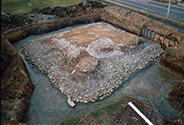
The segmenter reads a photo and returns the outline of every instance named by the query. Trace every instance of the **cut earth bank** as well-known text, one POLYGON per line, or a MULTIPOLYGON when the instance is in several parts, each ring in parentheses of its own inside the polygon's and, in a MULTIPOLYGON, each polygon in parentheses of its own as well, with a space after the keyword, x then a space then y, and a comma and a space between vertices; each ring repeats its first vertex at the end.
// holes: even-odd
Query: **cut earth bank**
MULTIPOLYGON (((156 34, 154 40, 160 44, 166 49, 161 59, 160 64, 165 68, 181 75, 184 75, 184 55, 183 51, 184 39, 184 34, 170 27, 164 25, 140 14, 122 8, 106 6, 96 2, 91 2, 91 6, 85 8, 81 2, 81 4, 64 8, 62 7, 48 8, 37 11, 38 13, 51 14, 58 16, 59 19, 55 19, 46 21, 37 18, 37 13, 32 13, 27 15, 23 15, 19 17, 25 17, 31 20, 21 26, 22 25, 11 26, 11 21, 9 17, 1 19, 4 25, 2 25, 4 28, 1 34, 1 60, 2 58, 1 69, 2 69, 1 76, 1 123, 4 124, 26 123, 26 117, 32 92, 34 91, 34 86, 31 82, 29 75, 25 66, 17 49, 11 44, 16 42, 31 35, 36 35, 46 33, 51 31, 60 29, 68 26, 85 23, 96 22, 100 21, 110 23, 118 28, 123 29, 130 32, 136 34, 134 35, 142 36, 144 29, 151 31, 156 34)), ((184 95, 182 90, 183 88, 183 83, 176 85, 171 93, 168 98, 176 101, 175 105, 178 107, 180 106, 182 99, 184 95), (179 92, 175 92, 178 87, 180 90, 179 92)), ((171 120, 171 123, 183 124, 183 110, 180 114, 175 120, 171 120)), ((110 48, 105 48, 104 52, 105 50, 110 51, 110 48)), ((23 20, 16 19, 19 20, 21 24, 23 20)), ((153 110, 155 108, 151 107, 153 110)))

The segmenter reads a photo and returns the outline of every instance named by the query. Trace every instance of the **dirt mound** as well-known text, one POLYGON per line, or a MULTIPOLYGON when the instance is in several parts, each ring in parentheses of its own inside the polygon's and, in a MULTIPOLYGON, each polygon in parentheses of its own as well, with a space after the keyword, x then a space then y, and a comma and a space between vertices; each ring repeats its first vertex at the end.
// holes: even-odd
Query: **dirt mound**
POLYGON ((32 83, 27 70, 17 49, 12 45, 3 37, 1 39, 1 61, 2 59, 1 66, 1 115, 1 124, 6 124, 8 123, 13 124, 21 122, 25 123, 26 121, 26 116, 28 111, 29 103, 33 91, 35 86, 32 83))
POLYGON ((168 101, 169 99, 170 104, 178 110, 184 110, 184 106, 182 105, 182 101, 184 97, 184 80, 181 82, 176 83, 176 84, 173 88, 173 89, 169 94, 168 101))
POLYGON ((184 43, 180 44, 176 46, 167 48, 162 56, 162 57, 159 63, 160 63, 161 66, 173 72, 178 73, 182 75, 184 75, 184 43))
POLYGON ((91 2, 89 3, 89 7, 87 7, 83 6, 83 2, 81 3, 80 3, 77 5, 65 7, 59 6, 53 7, 55 8, 47 7, 37 11, 37 13, 40 13, 50 15, 55 15, 61 18, 68 16, 75 17, 80 16, 87 13, 87 12, 94 11, 94 10, 99 8, 103 8, 108 5, 104 5, 98 2, 91 2))
POLYGON ((27 17, 16 15, 2 14, 1 15, 1 31, 4 32, 6 30, 13 28, 19 27, 24 25, 31 24, 33 21, 27 17))
MULTIPOLYGON (((95 2, 90 1, 89 3, 89 7, 93 8, 91 9, 98 8, 103 8, 107 6, 108 5, 101 4, 103 3, 95 2)), ((79 3, 78 6, 83 6, 83 2, 81 3, 79 3)))
MULTIPOLYGON (((108 5, 105 5, 98 2, 91 2, 89 3, 89 7, 84 7, 82 2, 77 5, 69 6, 68 7, 58 6, 52 8, 50 7, 46 7, 40 10, 36 10, 38 11, 35 13, 40 13, 48 15, 55 15, 59 17, 59 18, 70 17, 77 17, 82 15, 89 14, 95 11, 96 9, 103 8, 108 5)), ((13 28, 15 28, 29 24, 32 24, 33 22, 34 21, 26 16, 17 15, 5 14, 1 14, 1 31, 3 32, 13 28)))
POLYGON ((37 13, 48 14, 48 15, 52 15, 52 8, 50 7, 46 7, 42 9, 37 11, 37 13))

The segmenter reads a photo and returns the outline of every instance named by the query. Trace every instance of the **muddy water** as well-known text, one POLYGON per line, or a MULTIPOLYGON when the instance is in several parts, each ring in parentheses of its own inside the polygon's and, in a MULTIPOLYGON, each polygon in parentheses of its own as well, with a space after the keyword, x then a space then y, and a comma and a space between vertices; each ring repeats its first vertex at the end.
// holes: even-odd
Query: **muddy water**
MULTIPOLYGON (((87 103, 88 104, 80 103, 76 103, 76 106, 73 108, 68 105, 67 100, 68 99, 66 95, 62 94, 60 90, 52 85, 48 77, 40 71, 37 67, 33 66, 31 62, 25 60, 22 52, 22 56, 31 77, 33 84, 36 86, 31 99, 31 103, 28 114, 27 121, 28 124, 59 124, 62 120, 75 117, 76 116, 80 116, 84 115, 93 110, 100 108, 107 104, 110 104, 123 98, 127 96, 131 96, 137 98, 159 110, 162 113, 169 117, 177 116, 179 112, 169 105, 166 99, 167 95, 171 90, 174 82, 181 81, 182 77, 171 73, 166 71, 158 66, 158 64, 160 57, 154 59, 153 61, 146 65, 146 67, 140 70, 137 70, 129 75, 129 80, 123 81, 123 84, 117 89, 113 92, 111 96, 107 97, 100 101, 87 103)), ((14 44, 20 51, 22 48, 22 43, 42 37, 69 30, 79 26, 72 27, 57 31, 42 35, 31 36, 14 44)))

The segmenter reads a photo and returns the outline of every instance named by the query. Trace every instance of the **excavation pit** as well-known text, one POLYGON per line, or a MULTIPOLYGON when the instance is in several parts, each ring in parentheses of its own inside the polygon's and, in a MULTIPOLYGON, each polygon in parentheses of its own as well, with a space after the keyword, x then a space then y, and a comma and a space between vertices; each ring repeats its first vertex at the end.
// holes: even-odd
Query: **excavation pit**
POLYGON ((109 24, 105 23, 93 23, 95 24, 73 26, 46 34, 27 37, 26 39, 20 41, 15 44, 22 54, 23 58, 32 80, 33 84, 35 84, 36 88, 32 96, 30 108, 28 114, 28 124, 38 124, 53 123, 53 119, 57 124, 62 119, 74 117, 79 115, 83 115, 90 111, 115 101, 119 100, 124 97, 129 96, 140 99, 144 102, 147 103, 164 114, 169 117, 173 117, 178 115, 178 111, 174 110, 165 99, 164 95, 168 95, 172 87, 171 83, 181 79, 181 78, 166 71, 158 67, 159 57, 163 50, 159 45, 145 38, 137 36, 116 28, 109 24), (49 114, 45 115, 41 116, 41 114, 49 114), (162 74, 169 74, 166 76, 162 74))
MULTIPOLYGON (((94 2, 91 3, 95 3, 88 9, 84 9, 83 4, 66 7, 65 10, 58 12, 59 7, 51 12, 60 18, 45 21, 36 17, 32 17, 33 14, 24 14, 21 18, 25 16, 33 21, 28 24, 17 19, 12 18, 11 23, 6 19, 3 25, 1 37, 2 45, 1 57, 3 60, 1 66, 3 66, 2 86, 1 90, 2 96, 2 116, 1 120, 5 123, 13 123, 44 124, 58 124, 65 119, 70 119, 77 116, 83 116, 106 105, 123 99, 128 96, 136 98, 145 103, 150 105, 150 109, 148 117, 155 125, 160 123, 160 115, 153 115, 155 109, 169 118, 176 116, 181 120, 181 114, 178 116, 180 109, 176 108, 180 105, 180 100, 177 100, 178 90, 173 102, 178 102, 170 106, 167 100, 173 87, 177 83, 181 82, 184 78, 172 71, 182 73, 182 66, 183 60, 178 59, 179 55, 175 57, 175 53, 183 49, 183 33, 176 29, 165 25, 145 16, 127 9, 109 6, 94 2), (163 51, 158 44, 153 43, 158 43, 165 49, 169 47, 175 52, 171 57, 172 51, 165 50, 160 61, 159 55, 163 51), (23 26, 18 25, 14 26, 15 20, 19 20, 17 24, 23 24, 23 26), (164 69, 165 67, 172 68, 170 72, 164 69), (87 24, 95 22, 107 22, 105 23, 87 24), (18 50, 12 45, 13 43, 18 49, 18 50), (63 11, 68 14, 63 15, 63 11), (142 39, 140 36, 147 37, 142 39), (177 48, 176 52, 173 48, 177 48), (24 43, 24 48, 21 47, 24 43)), ((48 8, 44 8, 41 13, 48 12, 48 8)), ((139 109, 144 112, 145 106, 139 109)), ((184 27, 179 24, 178 27, 184 27)), ((180 121, 173 119, 168 119, 176 121, 180 121)), ((126 113, 127 117, 131 117, 126 113)))
POLYGON ((162 53, 163 51, 161 47, 153 42, 140 37, 121 30, 117 29, 110 25, 105 23, 97 23, 84 26, 74 29, 42 38, 41 38, 24 43, 23 46, 26 55, 42 72, 46 73, 52 83, 61 90, 61 92, 68 96, 68 102, 73 108, 75 102, 87 103, 96 101, 101 100, 107 96, 110 96, 112 92, 116 89, 121 85, 123 80, 128 80, 129 74, 133 72, 137 69, 141 69, 152 59, 153 59, 162 53), (123 45, 127 50, 122 50, 123 45))

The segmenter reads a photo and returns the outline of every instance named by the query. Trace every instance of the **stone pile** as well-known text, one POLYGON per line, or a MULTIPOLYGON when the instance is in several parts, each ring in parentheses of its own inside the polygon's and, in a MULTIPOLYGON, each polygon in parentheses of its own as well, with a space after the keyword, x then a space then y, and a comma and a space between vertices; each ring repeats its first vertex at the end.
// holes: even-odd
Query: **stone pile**
POLYGON ((74 106, 76 102, 86 103, 104 99, 105 97, 110 96, 112 92, 120 86, 122 82, 128 79, 130 73, 134 72, 137 69, 141 69, 153 59, 158 56, 163 52, 162 48, 157 44, 151 41, 144 39, 140 42, 136 42, 134 45, 126 46, 126 49, 122 51, 122 44, 115 43, 115 42, 107 37, 93 41, 86 46, 87 47, 78 46, 64 39, 61 39, 62 35, 58 35, 50 38, 43 38, 25 43, 23 45, 25 53, 28 59, 32 61, 34 65, 38 66, 41 71, 47 74, 47 75, 54 85, 60 89, 62 93, 66 94, 68 97, 68 102, 70 106, 74 106), (105 48, 111 51, 101 51, 105 48), (50 42, 44 39, 50 39, 53 42, 50 42), (87 53, 83 57, 82 53, 87 53))
POLYGON ((31 17, 35 17, 40 19, 43 20, 48 20, 56 18, 59 18, 55 15, 47 15, 40 13, 38 14, 32 14, 31 17))

